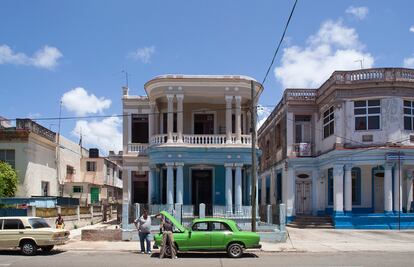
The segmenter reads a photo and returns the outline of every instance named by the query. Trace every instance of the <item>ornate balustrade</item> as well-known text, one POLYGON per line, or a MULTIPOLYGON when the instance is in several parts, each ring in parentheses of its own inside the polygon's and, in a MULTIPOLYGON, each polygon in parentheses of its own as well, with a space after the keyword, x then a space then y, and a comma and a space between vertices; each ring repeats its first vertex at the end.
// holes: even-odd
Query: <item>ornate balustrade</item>
POLYGON ((138 153, 140 155, 147 155, 148 145, 148 144, 133 143, 129 143, 131 144, 128 144, 128 152, 131 153, 138 153))
MULTIPOLYGON (((227 144, 227 136, 222 134, 212 135, 187 134, 183 134, 183 138, 182 142, 183 144, 198 145, 223 145, 227 144)), ((150 145, 158 145, 167 143, 168 139, 166 134, 161 134, 159 135, 155 135, 150 138, 150 145)), ((237 142, 235 135, 232 135, 231 142, 230 144, 251 145, 251 135, 241 135, 240 143, 237 142)), ((174 133, 172 143, 178 143, 178 136, 174 133)))

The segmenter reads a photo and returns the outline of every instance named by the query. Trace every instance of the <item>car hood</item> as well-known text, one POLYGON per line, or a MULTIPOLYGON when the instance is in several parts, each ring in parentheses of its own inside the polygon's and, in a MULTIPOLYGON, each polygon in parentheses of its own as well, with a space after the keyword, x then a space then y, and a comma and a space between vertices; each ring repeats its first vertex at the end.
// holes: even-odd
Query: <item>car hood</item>
POLYGON ((186 230, 184 226, 177 221, 173 216, 166 211, 161 211, 160 214, 162 215, 172 222, 174 226, 182 232, 184 232, 186 230))

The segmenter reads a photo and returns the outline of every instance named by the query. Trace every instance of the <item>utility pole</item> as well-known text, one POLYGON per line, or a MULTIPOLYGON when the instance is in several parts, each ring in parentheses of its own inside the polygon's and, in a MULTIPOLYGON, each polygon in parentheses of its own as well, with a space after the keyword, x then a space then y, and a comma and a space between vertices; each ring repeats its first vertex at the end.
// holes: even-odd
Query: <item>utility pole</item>
POLYGON ((401 229, 401 151, 398 151, 398 224, 399 232, 401 229))
POLYGON ((256 212, 257 208, 256 201, 257 197, 256 192, 257 188, 257 172, 256 167, 257 169, 256 146, 256 108, 255 99, 254 82, 255 81, 251 80, 251 126, 252 142, 251 146, 252 160, 252 195, 251 199, 252 205, 252 215, 251 228, 253 232, 256 232, 256 219, 257 215, 256 212))
POLYGON ((60 139, 61 121, 62 102, 63 101, 60 101, 59 112, 58 128, 57 139, 57 158, 56 162, 57 178, 59 194, 61 196, 63 196, 63 184, 61 184, 60 173, 60 139))

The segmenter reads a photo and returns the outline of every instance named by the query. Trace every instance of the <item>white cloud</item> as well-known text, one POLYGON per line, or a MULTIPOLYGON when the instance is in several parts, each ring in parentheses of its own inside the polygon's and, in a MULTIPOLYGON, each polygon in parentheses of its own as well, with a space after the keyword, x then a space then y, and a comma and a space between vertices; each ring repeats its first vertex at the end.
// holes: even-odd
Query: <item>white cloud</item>
POLYGON ((2 44, 4 45, 0 45, 0 64, 4 64, 25 65, 52 70, 58 65, 58 60, 63 56, 61 52, 55 47, 45 46, 41 49, 35 52, 32 57, 26 55, 26 54, 18 52, 18 53, 14 52, 8 45, 2 44))
POLYGON ((151 47, 147 47, 139 48, 132 52, 128 54, 128 58, 135 59, 133 60, 138 60, 144 63, 150 63, 150 60, 152 56, 155 52, 155 47, 153 46, 149 46, 151 47))
POLYGON ((91 114, 102 113, 103 110, 109 108, 111 104, 111 100, 107 99, 103 97, 98 98, 93 94, 89 94, 85 89, 81 87, 77 87, 63 94, 61 99, 63 107, 64 107, 69 111, 74 112, 78 116, 83 116, 87 114, 91 114))
POLYGON ((257 114, 258 118, 257 123, 257 129, 259 129, 263 124, 271 113, 273 111, 270 108, 263 106, 259 104, 257 107, 257 114))
POLYGON ((414 33, 414 25, 410 27, 409 30, 410 32, 414 33))
POLYGON ((364 6, 358 7, 351 6, 347 8, 345 12, 348 14, 352 15, 358 19, 362 20, 365 19, 369 12, 369 9, 366 7, 362 7, 364 6))
POLYGON ((281 61, 281 65, 275 68, 274 72, 277 80, 282 84, 284 88, 293 87, 318 87, 336 70, 347 70, 360 68, 360 66, 357 60, 363 60, 365 69, 372 67, 374 63, 374 59, 370 53, 364 52, 364 46, 359 40, 358 34, 355 29, 347 27, 340 21, 334 21, 328 20, 322 24, 318 32, 308 38, 306 47, 295 46, 291 46, 284 49, 281 61))
POLYGON ((404 59, 403 63, 404 67, 409 68, 414 68, 414 54, 410 57, 404 58, 404 59))
POLYGON ((122 150, 122 134, 121 130, 122 125, 122 121, 120 118, 112 116, 99 121, 99 120, 88 121, 84 120, 80 120, 76 122, 75 128, 71 132, 73 136, 79 137, 80 133, 82 133, 82 145, 89 148, 94 147, 99 148, 102 152, 102 154, 107 154, 109 150, 118 151, 122 150))

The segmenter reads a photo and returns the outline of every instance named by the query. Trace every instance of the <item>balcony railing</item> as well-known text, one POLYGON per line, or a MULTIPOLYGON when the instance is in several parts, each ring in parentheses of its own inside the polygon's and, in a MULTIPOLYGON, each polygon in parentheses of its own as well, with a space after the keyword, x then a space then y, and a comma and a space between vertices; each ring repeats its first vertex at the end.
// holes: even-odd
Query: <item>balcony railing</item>
POLYGON ((311 157, 312 155, 312 144, 310 143, 297 143, 293 144, 293 151, 297 157, 311 157))
POLYGON ((135 143, 132 143, 128 144, 128 152, 131 153, 137 153, 139 155, 147 155, 148 148, 148 144, 135 143))
MULTIPOLYGON (((193 134, 189 135, 187 134, 183 134, 183 138, 182 142, 185 144, 198 145, 223 145, 227 144, 227 139, 226 135, 219 134, 217 135, 203 135, 193 134)), ((161 134, 159 135, 155 135, 150 138, 150 145, 158 145, 162 144, 167 143, 167 134, 161 134)), ((251 145, 251 135, 241 135, 240 143, 237 142, 235 134, 232 136, 230 144, 251 145)), ((178 138, 177 134, 173 134, 173 138, 172 143, 178 143, 178 138)))

